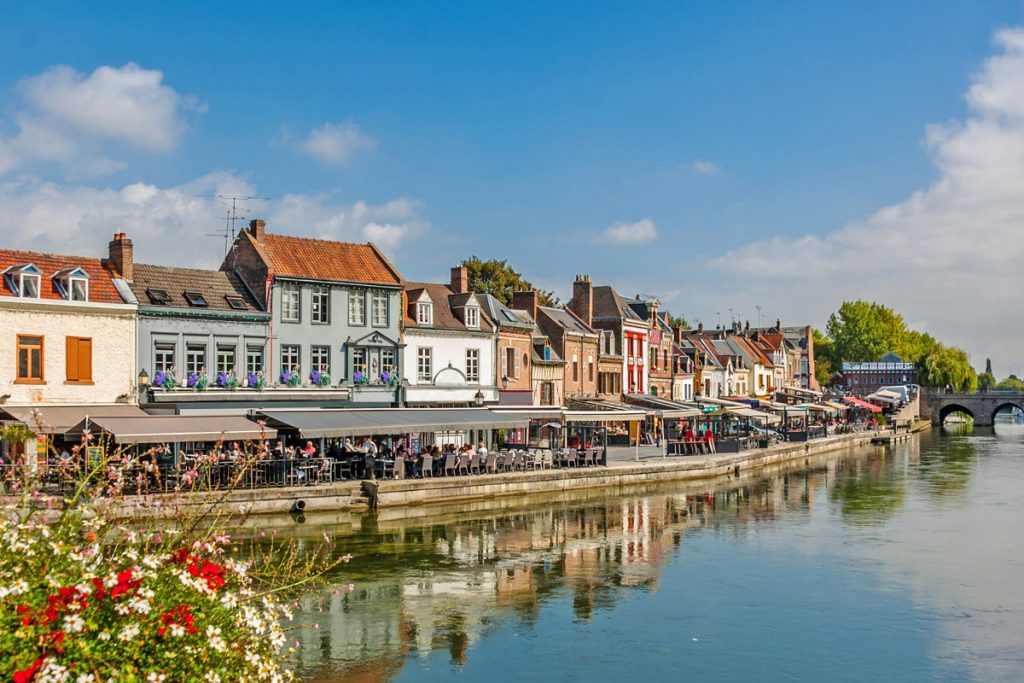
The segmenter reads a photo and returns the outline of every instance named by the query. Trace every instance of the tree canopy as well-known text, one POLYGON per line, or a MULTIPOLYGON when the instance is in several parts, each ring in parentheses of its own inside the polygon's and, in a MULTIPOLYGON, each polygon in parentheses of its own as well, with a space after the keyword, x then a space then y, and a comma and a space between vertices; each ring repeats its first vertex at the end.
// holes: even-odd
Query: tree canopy
POLYGON ((524 279, 520 273, 509 266, 506 260, 493 259, 485 261, 476 256, 472 256, 468 259, 463 260, 462 265, 467 268, 469 279, 469 287, 471 291, 490 294, 507 306, 512 304, 513 292, 534 289, 538 292, 538 304, 545 306, 558 306, 559 302, 553 292, 539 289, 524 279))
MULTIPOLYGON (((877 361, 888 352, 892 352, 904 359, 915 363, 918 383, 927 386, 953 386, 967 391, 978 388, 979 379, 964 349, 945 346, 929 334, 909 329, 902 315, 879 303, 858 300, 843 302, 838 311, 830 316, 826 329, 832 345, 823 342, 823 356, 837 369, 843 361, 877 361)), ((815 345, 817 366, 819 342, 816 338, 815 345)))

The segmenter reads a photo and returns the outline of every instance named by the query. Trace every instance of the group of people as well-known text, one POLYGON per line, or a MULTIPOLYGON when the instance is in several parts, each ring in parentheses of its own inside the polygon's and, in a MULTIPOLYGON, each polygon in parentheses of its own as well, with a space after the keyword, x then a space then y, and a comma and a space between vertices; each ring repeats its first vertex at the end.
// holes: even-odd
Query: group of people
POLYGON ((417 453, 409 453, 403 444, 399 446, 396 452, 396 458, 402 458, 405 462, 405 468, 406 476, 417 477, 424 477, 425 469, 429 466, 431 476, 442 473, 448 456, 454 456, 456 469, 470 469, 474 461, 479 462, 481 470, 489 452, 481 439, 475 448, 469 444, 465 444, 458 448, 453 444, 425 446, 417 453))

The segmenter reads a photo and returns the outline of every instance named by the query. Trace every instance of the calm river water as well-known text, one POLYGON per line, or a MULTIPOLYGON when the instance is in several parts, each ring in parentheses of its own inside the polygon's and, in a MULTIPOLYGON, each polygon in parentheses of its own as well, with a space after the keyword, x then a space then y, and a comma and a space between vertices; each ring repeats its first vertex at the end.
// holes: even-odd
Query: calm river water
POLYGON ((353 589, 306 599, 293 637, 301 643, 302 674, 312 680, 395 681, 652 680, 939 680, 1024 681, 1024 430, 1008 425, 975 434, 932 433, 898 447, 863 449, 823 456, 797 468, 699 486, 682 484, 610 495, 589 493, 557 500, 517 501, 362 515, 328 528, 309 520, 294 533, 333 533, 341 550, 356 556, 337 580, 354 583, 353 589))

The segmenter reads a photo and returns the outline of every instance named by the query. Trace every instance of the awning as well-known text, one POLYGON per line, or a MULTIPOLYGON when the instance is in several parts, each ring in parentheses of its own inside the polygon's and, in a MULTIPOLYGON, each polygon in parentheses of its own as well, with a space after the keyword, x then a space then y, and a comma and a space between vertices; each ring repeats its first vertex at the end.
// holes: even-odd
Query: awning
POLYGON ((505 414, 485 408, 385 408, 377 409, 270 410, 258 412, 271 427, 296 431, 304 438, 355 436, 387 434, 392 435, 428 432, 455 431, 469 429, 526 428, 529 424, 529 417, 505 414))
POLYGON ((608 399, 594 398, 569 398, 568 403, 571 409, 575 410, 594 411, 621 411, 634 412, 639 411, 643 413, 647 416, 657 416, 658 413, 656 409, 634 405, 625 402, 608 399))
POLYGON ((211 442, 242 440, 273 439, 277 434, 275 429, 262 426, 244 417, 235 415, 145 415, 137 417, 88 417, 67 432, 69 438, 79 439, 87 428, 94 436, 100 432, 108 434, 119 444, 143 444, 204 441, 211 442))
POLYGON ((836 408, 828 404, 822 403, 812 403, 807 405, 808 409, 812 411, 830 413, 828 414, 833 414, 836 412, 836 408))
POLYGON ((771 424, 777 423, 781 421, 780 417, 776 415, 756 410, 749 407, 730 407, 726 409, 727 413, 771 424))
POLYGON ((38 406, 0 406, 0 420, 9 420, 23 423, 32 430, 48 434, 63 434, 87 417, 140 417, 148 415, 135 405, 123 404, 94 404, 88 405, 38 406))
POLYGON ((646 411, 638 410, 564 410, 563 415, 566 423, 611 423, 627 421, 643 421, 647 415, 646 411))
POLYGON ((501 405, 489 407, 493 413, 504 416, 508 416, 534 420, 557 420, 561 418, 562 410, 561 406, 550 406, 536 405, 516 406, 501 405))
POLYGON ((850 410, 850 407, 842 404, 835 401, 825 401, 825 405, 828 405, 840 411, 846 411, 850 410))
POLYGON ((881 412, 882 408, 856 397, 847 396, 842 398, 843 401, 853 406, 868 410, 873 413, 881 412))
POLYGON ((686 418, 700 416, 703 412, 694 406, 661 397, 638 394, 630 394, 625 397, 628 404, 657 411, 657 416, 664 418, 686 418))

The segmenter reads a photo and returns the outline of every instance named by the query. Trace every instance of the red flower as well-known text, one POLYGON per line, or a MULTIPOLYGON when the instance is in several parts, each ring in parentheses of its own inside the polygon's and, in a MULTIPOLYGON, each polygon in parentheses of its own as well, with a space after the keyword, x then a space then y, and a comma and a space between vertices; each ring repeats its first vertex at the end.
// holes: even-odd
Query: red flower
POLYGON ((198 560, 188 565, 185 570, 194 577, 204 579, 211 590, 215 591, 227 584, 224 578, 224 566, 205 560, 201 561, 201 565, 198 560))
POLYGON ((136 589, 143 582, 138 579, 132 580, 133 570, 130 568, 119 573, 117 579, 117 585, 112 588, 110 595, 112 600, 120 595, 126 594, 136 589))
POLYGON ((29 683, 34 679, 36 674, 44 662, 44 658, 42 656, 36 660, 27 669, 15 671, 13 675, 13 683, 29 683))

